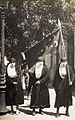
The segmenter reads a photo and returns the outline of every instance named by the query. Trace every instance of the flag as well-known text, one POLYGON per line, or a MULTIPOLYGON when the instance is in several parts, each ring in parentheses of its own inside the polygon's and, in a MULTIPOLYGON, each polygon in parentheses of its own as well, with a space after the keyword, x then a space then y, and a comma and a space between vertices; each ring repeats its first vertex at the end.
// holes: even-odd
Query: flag
POLYGON ((47 46, 49 46, 50 43, 50 49, 49 47, 50 50, 49 51, 53 49, 54 47, 57 48, 59 41, 58 43, 59 39, 58 40, 59 36, 59 31, 58 33, 59 29, 58 29, 54 31, 51 32, 53 33, 49 33, 49 34, 45 36, 45 38, 40 41, 26 51, 24 52, 26 59, 26 61, 30 69, 33 65, 34 65, 38 57, 41 56, 46 55, 44 54, 47 49, 46 50, 47 46), (49 38, 53 35, 55 35, 57 36, 53 39, 55 40, 49 38))
POLYGON ((29 68, 31 68, 35 63, 37 59, 40 54, 43 47, 43 39, 42 41, 35 45, 25 52, 26 59, 26 63, 27 63, 29 68))
POLYGON ((64 41, 62 33, 62 29, 60 20, 58 18, 58 25, 60 29, 59 33, 60 31, 60 43, 59 48, 60 50, 59 49, 60 57, 60 58, 67 57, 66 51, 66 47, 64 41))
POLYGON ((56 51, 57 46, 58 48, 59 40, 59 30, 54 36, 54 38, 49 47, 47 47, 46 51, 43 55, 43 57, 46 55, 52 53, 55 49, 56 51))
POLYGON ((59 29, 58 30, 54 35, 54 38, 52 42, 48 48, 47 46, 47 49, 45 53, 42 55, 44 56, 51 53, 56 50, 57 50, 60 55, 59 58, 67 56, 66 55, 66 50, 64 40, 63 41, 62 29, 60 20, 58 18, 58 25, 57 25, 59 29))

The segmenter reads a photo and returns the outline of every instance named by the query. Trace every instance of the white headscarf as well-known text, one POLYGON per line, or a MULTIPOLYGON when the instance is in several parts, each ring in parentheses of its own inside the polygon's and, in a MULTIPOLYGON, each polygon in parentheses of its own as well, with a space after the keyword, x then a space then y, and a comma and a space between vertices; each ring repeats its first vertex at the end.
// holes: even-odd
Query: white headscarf
POLYGON ((35 77, 39 79, 41 77, 42 73, 43 65, 43 61, 40 61, 36 63, 35 70, 35 77))
POLYGON ((59 67, 59 74, 61 78, 65 78, 65 77, 67 73, 66 66, 67 66, 67 62, 65 61, 66 62, 61 62, 60 66, 59 67))
POLYGON ((16 73, 15 63, 10 63, 7 68, 7 73, 10 78, 14 78, 17 77, 17 71, 16 73))

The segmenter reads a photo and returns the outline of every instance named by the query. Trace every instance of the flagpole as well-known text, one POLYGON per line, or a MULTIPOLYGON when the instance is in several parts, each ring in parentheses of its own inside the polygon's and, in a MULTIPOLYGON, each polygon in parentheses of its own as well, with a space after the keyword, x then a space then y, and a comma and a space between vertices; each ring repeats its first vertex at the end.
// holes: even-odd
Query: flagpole
MULTIPOLYGON (((66 57, 67 59, 67 54, 65 44, 63 38, 61 26, 60 20, 58 20, 60 26, 58 27, 60 27, 61 39, 61 48, 62 46, 61 50, 63 50, 61 52, 62 56, 60 57, 66 57), (64 53, 64 54, 63 55, 63 53, 64 53)), ((67 67, 69 80, 69 85, 71 83, 70 74, 69 65, 67 61, 67 67)))

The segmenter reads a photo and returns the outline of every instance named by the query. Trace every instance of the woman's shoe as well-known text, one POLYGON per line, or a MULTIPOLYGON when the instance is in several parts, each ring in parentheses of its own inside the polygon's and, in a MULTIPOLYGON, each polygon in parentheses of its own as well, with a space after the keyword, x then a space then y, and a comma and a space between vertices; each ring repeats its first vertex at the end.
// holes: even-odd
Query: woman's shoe
POLYGON ((13 115, 14 115, 15 111, 14 113, 14 110, 12 105, 11 108, 10 114, 13 115))
POLYGON ((14 111, 10 111, 10 114, 13 115, 16 113, 14 111))
POLYGON ((20 111, 18 110, 16 110, 16 115, 20 114, 20 111))
POLYGON ((68 111, 67 113, 66 111, 66 116, 69 117, 70 116, 68 111))
POLYGON ((60 116, 59 113, 56 113, 55 117, 58 118, 60 116))
POLYGON ((40 107, 39 112, 42 116, 44 113, 40 107))
POLYGON ((33 110, 32 113, 33 116, 35 116, 35 110, 33 110))

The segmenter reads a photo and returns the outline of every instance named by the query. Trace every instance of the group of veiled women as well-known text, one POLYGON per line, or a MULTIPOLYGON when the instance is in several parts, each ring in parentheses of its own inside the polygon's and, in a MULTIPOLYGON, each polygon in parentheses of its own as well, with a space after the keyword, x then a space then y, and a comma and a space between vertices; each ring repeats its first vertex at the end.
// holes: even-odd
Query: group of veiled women
MULTIPOLYGON (((33 73, 29 73, 30 78, 29 80, 29 84, 27 89, 28 93, 28 96, 31 92, 31 98, 29 107, 32 109, 32 115, 34 116, 36 113, 36 109, 39 109, 39 113, 42 114, 43 114, 43 109, 45 108, 49 108, 50 106, 50 96, 51 98, 48 88, 48 86, 50 78, 49 72, 45 64, 45 61, 43 57, 38 57, 37 61, 34 68, 34 72, 33 73)), ((63 106, 66 107, 66 111, 65 115, 68 116, 69 116, 69 106, 72 105, 72 84, 74 79, 73 75, 74 76, 72 68, 68 65, 67 60, 68 59, 63 58, 58 66, 58 68, 56 70, 54 79, 53 84, 53 88, 54 88, 56 93, 55 106, 53 106, 57 108, 56 115, 57 118, 60 114, 59 113, 59 108, 63 106)), ((15 113, 18 114, 19 112, 19 106, 20 104, 24 104, 24 94, 22 86, 21 76, 21 72, 20 68, 17 64, 16 60, 13 58, 11 58, 11 59, 7 66, 6 71, 6 104, 7 106, 11 106, 11 113, 14 114, 14 111, 13 106, 16 105, 16 109, 15 113)))

